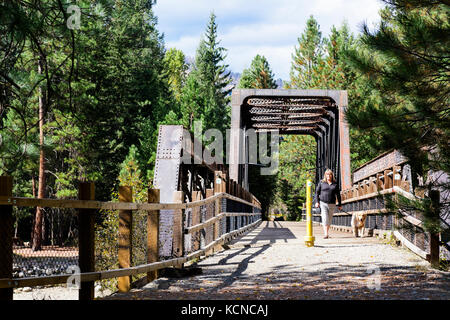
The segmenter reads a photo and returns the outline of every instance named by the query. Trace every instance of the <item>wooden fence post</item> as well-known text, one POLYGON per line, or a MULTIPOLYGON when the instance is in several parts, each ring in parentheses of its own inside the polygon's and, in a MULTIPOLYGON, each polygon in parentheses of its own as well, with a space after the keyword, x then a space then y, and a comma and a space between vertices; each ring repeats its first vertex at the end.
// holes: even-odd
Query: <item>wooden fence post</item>
POLYGON ((225 180, 224 183, 225 184, 224 188, 224 192, 229 193, 229 181, 230 179, 229 175, 228 170, 224 169, 226 170, 223 173, 223 179, 225 180))
MULTIPOLYGON (((2 205, 0 208, 0 278, 12 278, 13 268, 13 226, 12 205, 2 205)), ((0 176, 0 196, 12 197, 12 177, 8 176, 0 176)), ((13 288, 0 288, 0 300, 13 300, 13 288)))
MULTIPOLYGON (((81 273, 91 272, 95 271, 95 232, 94 228, 95 216, 95 210, 91 209, 78 209, 79 231, 79 265, 81 273)), ((79 200, 95 200, 95 184, 91 182, 79 182, 79 200)), ((93 300, 95 292, 94 287, 95 281, 91 281, 87 282, 81 282, 79 293, 79 300, 93 300)))
MULTIPOLYGON (((119 245, 118 252, 119 268, 128 268, 132 266, 132 227, 133 221, 132 214, 132 210, 119 210, 119 230, 118 241, 119 245)), ((119 202, 133 202, 132 192, 132 188, 128 186, 119 186, 119 202)), ((118 288, 119 292, 128 292, 131 287, 131 276, 123 276, 118 278, 118 288)))
MULTIPOLYGON (((214 194, 218 194, 221 192, 221 188, 222 178, 221 180, 222 172, 220 171, 215 171, 214 174, 214 194)), ((213 223, 213 240, 214 241, 218 238, 219 234, 220 220, 213 223)), ((220 210, 222 198, 219 198, 215 200, 215 211, 214 216, 215 216, 219 215, 221 210, 221 208, 220 210)))
MULTIPOLYGON (((220 220, 215 221, 213 225, 213 241, 217 240, 220 234, 220 221, 223 219, 218 219, 220 220)), ((218 216, 221 212, 221 206, 222 198, 217 198, 215 201, 215 209, 214 216, 218 216)), ((216 251, 215 249, 214 247, 214 251, 216 251)), ((225 219, 227 218, 222 218, 225 219)))
MULTIPOLYGON (((439 233, 430 233, 430 263, 433 268, 438 268, 440 263, 439 262, 439 233)), ((432 205, 435 210, 439 210, 440 194, 441 193, 437 190, 430 190, 430 192, 429 196, 432 202, 432 205)))
POLYGON ((393 182, 392 186, 396 186, 401 187, 402 183, 402 178, 400 173, 401 171, 401 167, 399 166, 393 166, 393 176, 392 180, 393 182))
POLYGON ((384 174, 378 173, 376 175, 376 192, 380 191, 384 188, 383 187, 382 183, 381 178, 383 175, 384 174))
MULTIPOLYGON (((194 226, 200 223, 200 206, 197 206, 192 208, 192 225, 194 226)), ((196 251, 201 248, 200 247, 200 232, 195 232, 192 234, 193 250, 196 251)), ((192 200, 193 202, 199 200, 200 200, 201 191, 192 191, 192 200)))
MULTIPOLYGON (((160 214, 160 210, 149 210, 147 216, 147 263, 151 263, 159 261, 159 228, 160 214)), ((148 189, 148 203, 160 203, 160 189, 148 189)), ((147 282, 150 282, 158 278, 158 270, 147 272, 147 282)))
MULTIPOLYGON (((184 228, 183 209, 174 209, 173 232, 173 252, 172 252, 175 257, 182 257, 184 253, 184 235, 183 231, 184 228)), ((173 203, 184 203, 184 191, 175 191, 173 195, 173 203)), ((177 267, 183 268, 183 264, 182 264, 177 267)))
POLYGON ((225 172, 221 172, 220 176, 222 181, 221 184, 221 188, 220 186, 221 192, 225 193, 227 192, 226 185, 226 176, 225 172))
MULTIPOLYGON (((205 245, 207 245, 213 241, 215 240, 214 237, 214 227, 213 225, 211 230, 211 226, 206 227, 213 232, 212 233, 206 232, 205 243, 205 245)), ((206 220, 208 220, 214 217, 215 212, 211 212, 210 208, 212 207, 209 205, 206 207, 208 208, 207 211, 206 220)), ((212 189, 206 189, 206 198, 209 198, 213 196, 214 194, 214 190, 212 189)), ((211 249, 205 252, 205 256, 206 256, 210 255, 213 250, 211 249)))
POLYGON ((222 176, 222 172, 220 171, 215 171, 214 174, 214 192, 215 194, 220 193, 222 189, 221 186, 221 185, 223 182, 221 178, 222 176))
POLYGON ((385 190, 390 188, 389 177, 388 172, 389 174, 389 170, 384 170, 384 185, 383 189, 385 190))

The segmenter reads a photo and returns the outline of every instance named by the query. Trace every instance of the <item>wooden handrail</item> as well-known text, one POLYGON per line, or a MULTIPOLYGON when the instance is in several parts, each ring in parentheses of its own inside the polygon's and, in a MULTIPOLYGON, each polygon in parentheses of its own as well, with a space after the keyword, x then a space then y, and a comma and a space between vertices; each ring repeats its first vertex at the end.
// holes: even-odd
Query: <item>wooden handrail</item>
POLYGON ((367 199, 377 197, 381 195, 392 193, 395 193, 394 188, 390 188, 388 189, 382 190, 368 194, 348 199, 341 202, 343 204, 345 204, 358 201, 367 199))
POLYGON ((158 210, 185 209, 205 205, 213 202, 219 198, 225 198, 246 204, 250 206, 260 208, 259 203, 255 204, 234 196, 224 193, 220 193, 208 198, 187 203, 144 203, 122 202, 106 202, 90 200, 53 199, 44 199, 0 196, 0 205, 10 205, 18 207, 36 207, 61 208, 86 209, 111 210, 158 210))
MULTIPOLYGON (((76 275, 80 277, 81 282, 97 281, 106 279, 140 274, 172 266, 176 266, 194 259, 204 254, 213 247, 224 243, 233 237, 255 226, 261 222, 261 218, 253 223, 231 232, 225 234, 209 244, 202 249, 189 254, 183 257, 136 266, 127 268, 93 272, 81 273, 76 275)), ((0 279, 0 288, 12 288, 44 285, 61 284, 66 283, 69 278, 73 276, 73 275, 63 275, 39 277, 4 279, 0 279)))
POLYGON ((392 188, 382 190, 368 194, 356 197, 350 198, 341 202, 344 204, 354 202, 371 198, 391 193, 397 193, 411 200, 415 200, 420 199, 420 198, 409 192, 397 186, 393 186, 392 188))
POLYGON ((202 223, 189 227, 184 228, 186 234, 192 233, 200 230, 208 226, 213 224, 218 220, 225 217, 238 216, 249 216, 260 215, 260 213, 236 213, 224 212, 202 223))
MULTIPOLYGON (((378 192, 373 193, 353 198, 347 199, 349 200, 342 201, 342 204, 350 203, 375 197, 386 194, 392 193, 396 193, 401 195, 411 200, 416 200, 420 198, 411 193, 406 191, 398 186, 393 186, 392 188, 381 190, 378 192)), ((333 215, 340 216, 351 215, 356 213, 359 214, 363 214, 367 215, 381 213, 385 213, 389 210, 385 209, 372 209, 368 210, 352 211, 350 213, 344 212, 337 212, 333 215)), ((419 219, 413 216, 412 216, 405 212, 401 212, 403 218, 414 226, 422 228, 423 222, 419 219)), ((320 214, 315 214, 312 216, 320 216, 320 214)))

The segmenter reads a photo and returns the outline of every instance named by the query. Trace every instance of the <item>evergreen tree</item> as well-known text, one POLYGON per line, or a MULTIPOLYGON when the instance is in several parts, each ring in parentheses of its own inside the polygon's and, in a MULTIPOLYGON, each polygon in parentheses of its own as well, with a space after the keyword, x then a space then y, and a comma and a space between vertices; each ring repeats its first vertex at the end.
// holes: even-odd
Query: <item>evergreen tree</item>
POLYGON ((181 98, 181 92, 186 80, 188 66, 185 60, 185 56, 183 52, 175 48, 172 48, 166 51, 164 59, 165 69, 168 75, 168 80, 170 88, 176 99, 178 102, 181 98))
POLYGON ((204 107, 207 101, 197 76, 195 73, 190 73, 186 80, 185 86, 182 88, 181 101, 181 123, 187 130, 192 131, 193 129, 194 120, 199 120, 203 122, 205 121, 204 107))
MULTIPOLYGON (((346 52, 357 47, 359 43, 350 32, 347 24, 345 21, 339 29, 332 25, 329 37, 324 39, 325 63, 324 67, 320 73, 320 88, 338 90, 346 90, 348 95, 348 102, 350 107, 364 104, 364 100, 376 98, 376 94, 367 84, 368 80, 365 76, 352 68, 346 58, 346 52)), ((360 130, 356 127, 350 126, 349 130, 350 138, 351 162, 351 169, 355 169, 378 155, 380 150, 372 146, 379 144, 379 137, 376 131, 369 135, 364 130, 360 130)))
POLYGON ((157 125, 165 119, 168 112, 174 109, 174 102, 170 93, 167 74, 164 67, 164 49, 163 40, 156 27, 156 19, 151 9, 151 1, 146 0, 120 1, 113 7, 114 0, 105 5, 97 4, 95 18, 82 23, 78 46, 78 73, 82 77, 77 88, 77 122, 84 133, 85 148, 91 151, 87 154, 90 165, 87 169, 91 173, 98 173, 97 178, 101 178, 104 184, 95 192, 100 199, 108 199, 115 184, 119 165, 127 155, 129 146, 136 145, 140 150, 138 159, 145 178, 150 178, 156 151, 157 125))
POLYGON ((224 62, 226 57, 225 53, 226 49, 220 46, 220 42, 217 38, 217 30, 216 17, 212 12, 206 29, 205 38, 201 39, 196 55, 195 64, 192 74, 199 86, 200 100, 202 104, 200 108, 200 113, 204 116, 199 118, 204 121, 204 129, 214 128, 220 130, 225 136, 225 130, 229 125, 230 112, 229 107, 231 88, 228 87, 231 82, 230 72, 226 70, 228 66, 224 62))
MULTIPOLYGON (((109 200, 112 189, 116 186, 119 167, 133 144, 139 147, 138 159, 144 178, 148 180, 151 176, 156 149, 157 125, 173 116, 174 106, 163 59, 165 51, 162 36, 158 33, 152 7, 154 1, 144 0, 120 1, 116 0, 80 1, 76 3, 81 11, 81 20, 78 29, 68 28, 69 15, 67 10, 70 3, 57 0, 27 2, 5 1, 0 3, 0 131, 3 142, 0 146, 0 173, 13 175, 15 181, 14 194, 21 196, 42 196, 42 191, 48 197, 73 197, 77 194, 77 181, 103 181, 96 187, 96 197, 100 200, 109 200), (40 178, 39 171, 43 174, 46 184, 40 178)), ((48 217, 42 216, 34 228, 43 234, 34 236, 46 240, 44 227, 48 224, 48 217)))
POLYGON ((298 47, 296 47, 293 55, 292 56, 292 62, 290 74, 290 82, 285 84, 287 88, 291 88, 308 89, 319 88, 320 80, 320 74, 324 67, 323 48, 323 43, 322 34, 319 28, 319 25, 313 16, 311 15, 307 21, 306 28, 298 40, 298 47))
MULTIPOLYGON (((2 25, 0 29, 2 36, 1 47, 5 49, 5 53, 12 53, 13 58, 8 58, 7 54, 2 53, 0 57, 2 61, 0 73, 1 81, 1 89, 8 98, 3 99, 2 112, 2 121, 9 117, 11 127, 5 132, 9 135, 8 140, 15 142, 6 146, 15 148, 6 151, 6 158, 2 166, 5 171, 13 172, 8 166, 16 167, 17 158, 21 159, 27 153, 22 151, 27 149, 29 142, 33 141, 39 150, 39 159, 35 172, 31 173, 34 183, 37 170, 37 188, 33 194, 41 199, 47 196, 47 183, 48 145, 46 141, 46 123, 49 119, 49 112, 54 108, 60 108, 60 104, 65 100, 64 92, 71 96, 72 82, 70 76, 67 82, 60 81, 60 77, 67 69, 72 70, 74 64, 73 55, 74 51, 73 38, 73 32, 65 26, 66 14, 66 6, 55 0, 48 0, 37 3, 2 3, 2 25), (30 126, 38 126, 38 139, 32 139, 28 134, 30 126), (19 116, 20 121, 13 120, 9 111, 19 116)), ((32 250, 40 250, 45 233, 45 220, 43 208, 36 208, 32 238, 32 250)))
POLYGON ((344 59, 343 55, 346 50, 356 45, 353 35, 350 32, 346 23, 343 23, 339 30, 334 26, 332 26, 329 38, 324 39, 325 56, 324 58, 325 62, 324 69, 321 73, 322 77, 322 88, 341 90, 350 90, 355 79, 356 74, 349 66, 344 59))
MULTIPOLYGON (((436 188, 444 192, 449 192, 449 179, 437 180, 428 173, 443 173, 448 175, 450 171, 450 148, 448 142, 450 138, 450 125, 448 107, 450 99, 449 70, 450 62, 448 52, 450 41, 449 6, 447 1, 423 1, 391 0, 386 2, 388 6, 381 14, 381 22, 378 28, 372 32, 365 24, 363 31, 362 42, 364 46, 360 49, 348 50, 349 60, 356 69, 366 75, 373 90, 378 92, 377 99, 368 100, 364 105, 359 106, 355 105, 347 111, 349 123, 361 129, 375 131, 381 136, 379 148, 386 149, 394 148, 400 150, 408 159, 413 171, 424 178, 425 183, 422 187, 429 191, 436 188)), ((428 231, 435 232, 440 231, 439 208, 432 208, 431 202, 426 199, 413 205, 417 211, 422 211, 428 231)), ((413 187, 419 186, 417 179, 413 187)), ((444 213, 448 208, 442 208, 444 213)))
POLYGON ((256 55, 251 63, 250 68, 244 70, 240 79, 238 86, 240 88, 268 89, 273 89, 277 88, 276 81, 274 80, 274 76, 270 68, 269 64, 267 60, 264 56, 256 55))

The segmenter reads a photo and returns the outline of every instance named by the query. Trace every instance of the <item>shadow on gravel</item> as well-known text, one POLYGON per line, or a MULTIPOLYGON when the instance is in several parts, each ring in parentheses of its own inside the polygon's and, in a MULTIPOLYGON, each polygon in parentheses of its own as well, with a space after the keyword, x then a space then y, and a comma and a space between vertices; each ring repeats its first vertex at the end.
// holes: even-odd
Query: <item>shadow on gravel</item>
POLYGON ((251 245, 256 243, 260 241, 265 241, 269 240, 271 244, 276 242, 278 240, 283 240, 286 242, 290 239, 296 239, 296 237, 289 228, 284 228, 279 222, 273 221, 266 221, 263 229, 256 235, 253 238, 249 243, 251 245))
POLYGON ((209 270, 200 277, 193 277, 188 280, 172 283, 173 287, 161 290, 143 290, 132 295, 111 296, 106 299, 150 299, 169 300, 176 299, 199 300, 253 300, 257 299, 274 300, 379 300, 450 300, 450 274, 422 271, 413 266, 379 265, 375 263, 358 266, 342 264, 338 266, 331 266, 327 267, 326 263, 308 266, 318 270, 306 270, 290 265, 281 265, 268 272, 259 274, 253 277, 242 276, 252 258, 266 250, 269 246, 260 248, 241 261, 232 274, 224 275, 218 270, 209 270))
MULTIPOLYGON (((244 259, 240 262, 236 269, 230 276, 226 277, 224 281, 219 285, 217 287, 213 288, 211 292, 213 293, 218 291, 223 288, 231 286, 242 274, 247 268, 249 263, 251 259, 257 256, 262 253, 270 247, 270 245, 265 245, 261 247, 260 248, 260 249, 253 253, 249 255, 244 259)), ((234 255, 239 254, 242 254, 242 251, 248 250, 250 248, 245 248, 242 250, 237 251, 239 252, 234 253, 234 255)), ((227 257, 219 261, 219 264, 223 264, 225 263, 224 259, 228 259, 229 257, 228 255, 227 257)))
POLYGON ((318 271, 303 270, 297 266, 294 271, 292 265, 282 265, 266 273, 259 274, 255 286, 270 282, 271 290, 277 292, 271 296, 266 294, 262 295, 268 299, 300 299, 304 298, 315 299, 410 299, 414 300, 423 299, 450 299, 450 273, 426 272, 414 266, 403 266, 372 263, 358 266, 342 264, 336 267, 334 262, 308 265, 308 269, 317 265, 318 271), (326 264, 332 264, 332 267, 326 267, 326 264))
MULTIPOLYGON (((374 261, 357 265, 351 264, 347 261, 331 261, 316 263, 306 260, 305 265, 281 264, 254 275, 245 274, 249 264, 254 262, 256 257, 272 247, 271 243, 252 246, 243 241, 244 247, 236 247, 218 254, 218 262, 198 265, 204 270, 202 275, 171 282, 170 286, 149 290, 145 289, 135 293, 116 297, 110 297, 106 299, 119 299, 192 300, 265 300, 303 300, 307 299, 322 300, 383 300, 387 299, 402 300, 441 299, 450 300, 450 273, 431 271, 419 265, 415 266, 402 266, 399 262, 385 263, 374 261)), ((265 239, 295 237, 289 229, 280 227, 274 228, 271 223, 267 223, 251 242, 252 243, 265 239)), ((361 244, 329 244, 335 246, 357 247, 365 245, 361 244)))

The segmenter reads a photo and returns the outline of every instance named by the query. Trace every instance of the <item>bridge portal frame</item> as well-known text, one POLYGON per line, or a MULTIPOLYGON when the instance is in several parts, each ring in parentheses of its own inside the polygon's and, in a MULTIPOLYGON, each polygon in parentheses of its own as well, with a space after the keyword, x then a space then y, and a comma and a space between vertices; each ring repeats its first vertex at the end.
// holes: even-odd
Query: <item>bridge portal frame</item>
POLYGON ((313 89, 309 90, 289 89, 236 89, 232 90, 231 112, 230 151, 229 166, 230 178, 236 181, 248 190, 248 164, 246 154, 248 148, 245 144, 245 130, 250 128, 243 118, 243 114, 248 107, 245 103, 251 98, 326 98, 331 99, 334 103, 335 108, 327 108, 326 112, 321 121, 314 130, 302 133, 296 132, 296 134, 308 134, 315 137, 317 144, 317 155, 316 166, 321 168, 316 174, 316 180, 323 175, 325 167, 334 166, 335 164, 339 175, 337 179, 340 184, 341 190, 349 189, 352 185, 350 166, 349 128, 345 116, 346 109, 348 105, 348 98, 346 90, 327 90, 313 89), (339 150, 326 150, 327 147, 336 148, 339 150), (328 155, 332 155, 330 154, 339 155, 334 159, 328 155), (325 157, 319 157, 319 153, 325 154, 325 157), (332 144, 331 139, 335 139, 332 144))

